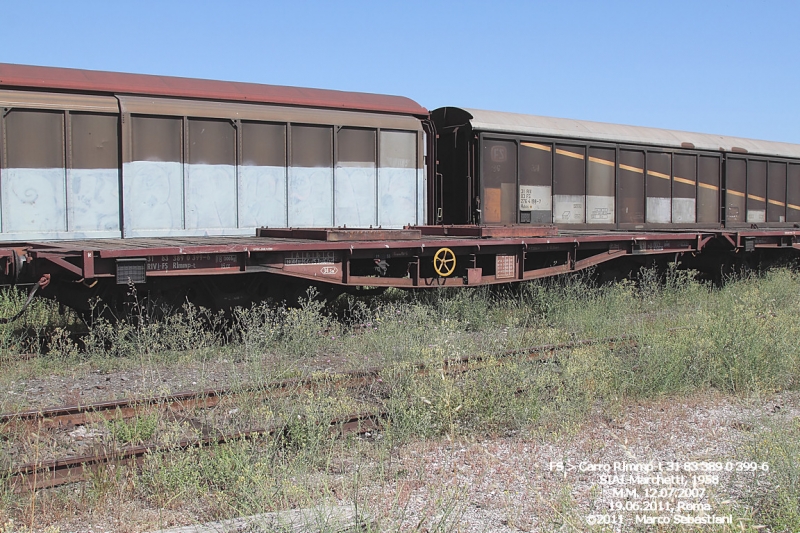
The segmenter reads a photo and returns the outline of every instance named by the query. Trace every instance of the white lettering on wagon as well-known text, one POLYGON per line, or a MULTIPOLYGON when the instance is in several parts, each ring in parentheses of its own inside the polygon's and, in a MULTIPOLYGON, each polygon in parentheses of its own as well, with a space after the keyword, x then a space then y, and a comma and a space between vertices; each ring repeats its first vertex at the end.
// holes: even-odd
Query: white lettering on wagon
POLYGON ((184 255, 173 255, 151 256, 147 256, 147 271, 151 272, 160 271, 207 269, 218 269, 239 268, 239 261, 236 254, 188 254, 184 255))
POLYGON ((284 260, 284 265, 314 265, 318 264, 322 265, 327 264, 334 264, 336 261, 335 253, 332 251, 303 251, 301 252, 291 252, 285 255, 284 260))

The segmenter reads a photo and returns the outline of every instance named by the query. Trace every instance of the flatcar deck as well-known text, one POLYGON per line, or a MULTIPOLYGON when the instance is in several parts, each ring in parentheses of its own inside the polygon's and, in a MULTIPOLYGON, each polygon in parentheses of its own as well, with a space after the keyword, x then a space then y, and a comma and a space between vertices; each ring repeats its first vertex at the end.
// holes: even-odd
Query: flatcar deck
POLYGON ((14 244, 0 250, 6 262, 6 272, 15 272, 19 281, 34 280, 46 274, 56 278, 75 280, 113 279, 117 284, 142 283, 169 276, 198 276, 266 273, 324 284, 354 286, 432 287, 494 284, 533 279, 580 270, 619 258, 655 255, 735 253, 778 248, 797 249, 800 230, 721 230, 629 232, 625 231, 553 231, 546 235, 497 237, 450 235, 439 227, 418 227, 419 235, 406 230, 360 230, 348 240, 313 238, 286 237, 223 237, 217 236, 79 240, 14 244), (381 232, 380 239, 359 233, 381 232))

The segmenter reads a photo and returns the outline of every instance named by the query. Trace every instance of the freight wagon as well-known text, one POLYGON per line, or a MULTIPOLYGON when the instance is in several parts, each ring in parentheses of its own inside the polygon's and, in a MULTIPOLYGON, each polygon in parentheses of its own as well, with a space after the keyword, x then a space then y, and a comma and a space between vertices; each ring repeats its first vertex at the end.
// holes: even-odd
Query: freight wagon
POLYGON ((82 311, 95 296, 112 305, 126 296, 129 286, 172 303, 189 299, 216 309, 268 297, 287 298, 313 284, 328 295, 361 287, 430 287, 498 284, 550 276, 611 262, 626 265, 681 258, 713 271, 723 263, 798 247, 796 223, 800 218, 800 148, 792 145, 688 133, 449 108, 429 112, 408 98, 321 90, 0 64, 0 283, 35 283, 44 293, 82 311))
POLYGON ((438 135, 439 166, 443 223, 530 224, 554 223, 564 229, 603 230, 646 230, 718 228, 793 228, 800 222, 800 145, 695 133, 450 107, 435 110, 432 114, 438 135))
POLYGON ((256 227, 400 226, 423 223, 425 182, 422 162, 425 110, 407 98, 146 76, 0 65, 0 91, 2 150, 0 158, 0 241, 223 235, 254 235, 256 227))

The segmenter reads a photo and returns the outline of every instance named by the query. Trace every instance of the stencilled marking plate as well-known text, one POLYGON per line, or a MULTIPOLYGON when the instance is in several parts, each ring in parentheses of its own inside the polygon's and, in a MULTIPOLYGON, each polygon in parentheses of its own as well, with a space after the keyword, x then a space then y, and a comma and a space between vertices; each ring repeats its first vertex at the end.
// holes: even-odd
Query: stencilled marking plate
POLYGON ((186 255, 173 255, 147 256, 147 271, 165 271, 188 270, 216 268, 226 269, 227 268, 239 268, 239 257, 235 254, 190 254, 186 255))
POLYGON ((285 266, 296 265, 322 265, 329 264, 331 265, 337 262, 335 252, 331 251, 305 251, 301 252, 291 252, 285 255, 284 262, 285 266))
POLYGON ((509 279, 514 277, 515 273, 516 259, 516 255, 504 255, 498 254, 496 257, 496 279, 509 279))
POLYGON ((340 274, 342 266, 340 258, 336 252, 332 251, 299 251, 286 253, 284 257, 284 270, 301 274, 308 276, 336 276, 340 274))

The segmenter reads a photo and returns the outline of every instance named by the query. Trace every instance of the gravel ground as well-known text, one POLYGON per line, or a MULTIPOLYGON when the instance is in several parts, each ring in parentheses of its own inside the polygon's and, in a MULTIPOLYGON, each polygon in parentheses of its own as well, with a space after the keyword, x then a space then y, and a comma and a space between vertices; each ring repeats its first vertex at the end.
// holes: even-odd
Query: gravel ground
MULTIPOLYGON (((608 503, 622 498, 613 498, 610 489, 599 486, 599 473, 552 469, 550 463, 596 464, 666 462, 745 461, 749 458, 734 456, 736 445, 753 429, 770 417, 795 418, 800 414, 800 394, 783 393, 766 398, 746 400, 710 395, 678 400, 665 400, 628 406, 614 421, 597 415, 573 435, 551 438, 528 438, 516 436, 470 441, 424 441, 405 447, 398 451, 396 472, 408 472, 407 479, 372 489, 369 499, 374 509, 397 520, 396 528, 412 530, 422 522, 431 532, 438 523, 445 523, 450 530, 476 532, 546 532, 559 530, 565 523, 584 530, 586 516, 593 513, 607 513, 608 503), (442 516, 441 509, 451 507, 451 516, 442 516), (398 516, 398 508, 405 510, 398 516)), ((727 477, 723 475, 718 486, 711 486, 703 498, 689 500, 710 503, 713 508, 705 514, 714 514, 720 503, 737 495, 728 493, 727 477)), ((636 512, 622 511, 626 524, 614 531, 629 531, 636 512)))
MULTIPOLYGON (((550 467, 551 463, 595 464, 664 462, 743 461, 749 458, 734 456, 738 444, 760 425, 772 419, 785 420, 800 417, 800 393, 790 392, 749 399, 708 394, 629 405, 612 418, 597 414, 569 435, 515 435, 492 438, 428 440, 410 443, 395 450, 386 475, 395 481, 368 483, 361 489, 360 506, 387 531, 540 532, 586 530, 585 518, 616 500, 609 488, 600 486, 597 472, 561 471, 550 467)), ((125 514, 136 518, 132 520, 96 515, 87 522, 61 524, 60 531, 145 531, 192 524, 191 512, 144 510, 125 503, 125 514)), ((711 515, 725 500, 736 499, 735 488, 724 474, 718 485, 710 486, 704 497, 692 501, 712 504, 711 515)), ((633 511, 622 511, 629 522, 610 531, 633 531, 633 511)), ((237 522, 236 531, 263 531, 254 523, 248 528, 247 519, 237 522)), ((352 505, 352 495, 341 495, 339 500, 324 505, 352 505)), ((359 465, 364 469, 378 465, 359 465)))
MULTIPOLYGON (((72 375, 54 375, 10 381, 5 386, 4 394, 0 395, 0 411, 8 412, 65 405, 85 404, 102 401, 148 396, 158 394, 164 395, 185 391, 215 388, 221 388, 246 384, 254 374, 254 368, 258 368, 265 376, 279 371, 272 358, 266 357, 262 363, 230 361, 226 359, 210 362, 194 361, 169 365, 149 365, 145 368, 110 371, 76 369, 72 375)), ((304 358, 301 365, 283 366, 283 372, 291 372, 293 376, 323 371, 330 372, 355 368, 354 363, 346 357, 336 356, 304 358)), ((269 381, 280 379, 269 377, 269 381)))

